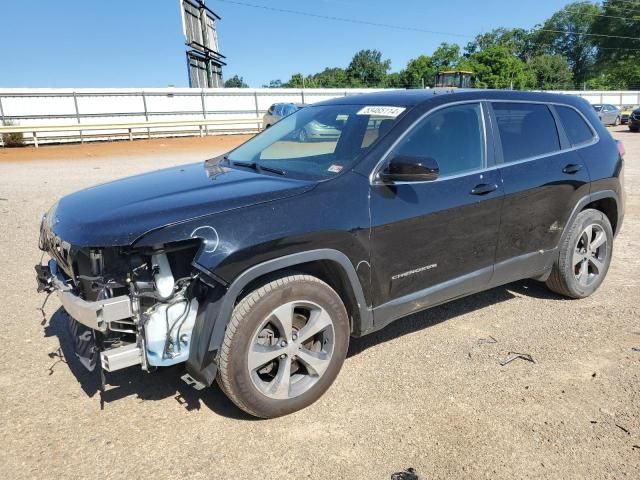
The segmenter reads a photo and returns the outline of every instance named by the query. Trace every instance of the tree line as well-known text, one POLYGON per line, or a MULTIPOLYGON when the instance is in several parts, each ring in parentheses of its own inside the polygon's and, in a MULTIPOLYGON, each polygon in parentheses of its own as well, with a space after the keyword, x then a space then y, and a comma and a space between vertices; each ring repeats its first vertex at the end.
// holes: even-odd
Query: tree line
MULTIPOLYGON (((391 72, 391 62, 377 50, 362 50, 356 53, 346 68, 338 67, 326 68, 320 72, 307 75, 295 72, 288 81, 274 80, 262 87, 307 88, 412 88, 433 87, 436 73, 448 69, 470 70, 474 73, 476 88, 512 89, 640 89, 640 0, 606 0, 599 5, 584 1, 571 3, 555 13, 543 23, 529 30, 520 28, 499 28, 478 35, 463 47, 454 43, 441 43, 431 55, 422 54, 410 60, 400 72, 391 72)), ((225 87, 247 87, 242 78, 236 75, 225 81, 225 87)))

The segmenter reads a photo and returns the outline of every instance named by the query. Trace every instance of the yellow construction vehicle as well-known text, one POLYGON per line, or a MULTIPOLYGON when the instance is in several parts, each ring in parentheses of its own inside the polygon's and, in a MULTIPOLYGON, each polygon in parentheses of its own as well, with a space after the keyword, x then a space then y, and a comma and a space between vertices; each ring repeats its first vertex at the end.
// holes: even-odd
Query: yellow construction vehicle
POLYGON ((442 71, 437 74, 435 80, 435 88, 472 88, 473 80, 473 72, 461 70, 452 70, 448 71, 442 71))

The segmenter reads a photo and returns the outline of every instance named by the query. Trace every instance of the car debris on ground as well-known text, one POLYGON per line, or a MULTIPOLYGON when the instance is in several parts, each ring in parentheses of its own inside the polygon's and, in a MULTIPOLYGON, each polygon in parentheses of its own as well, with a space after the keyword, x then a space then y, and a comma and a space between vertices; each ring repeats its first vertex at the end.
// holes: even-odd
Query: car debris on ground
POLYGON ((519 358, 535 364, 536 363, 537 363, 531 355, 526 353, 508 352, 507 356, 500 363, 501 366, 504 366, 515 360, 519 358))
POLYGON ((480 338, 477 343, 478 345, 487 344, 493 344, 498 343, 497 339, 496 339, 492 336, 487 337, 489 338, 480 338))
POLYGON ((410 467, 407 468, 407 469, 400 472, 393 473, 391 476, 391 480, 419 480, 419 477, 416 472, 414 468, 410 467))

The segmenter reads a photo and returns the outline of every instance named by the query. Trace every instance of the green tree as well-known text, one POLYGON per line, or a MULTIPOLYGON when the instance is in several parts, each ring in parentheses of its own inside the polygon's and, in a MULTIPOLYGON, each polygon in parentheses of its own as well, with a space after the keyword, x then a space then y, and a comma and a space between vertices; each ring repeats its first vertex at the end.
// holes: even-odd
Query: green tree
POLYGON ((314 86, 325 88, 346 88, 350 86, 346 69, 334 67, 336 68, 325 68, 323 71, 313 75, 311 77, 314 86))
POLYGON ((243 81, 243 77, 239 77, 238 75, 234 75, 228 79, 224 82, 224 87, 227 88, 247 88, 250 86, 243 81))
POLYGON ((297 74, 293 74, 289 81, 282 84, 281 86, 284 88, 302 88, 306 86, 304 80, 303 75, 300 73, 295 73, 297 74))
POLYGON ((587 88, 598 90, 636 90, 640 89, 640 64, 636 56, 632 55, 628 55, 624 57, 619 57, 614 61, 610 61, 598 68, 598 73, 586 82, 587 88))
POLYGON ((456 44, 450 44, 443 41, 433 53, 430 58, 430 62, 433 68, 437 71, 455 68, 460 60, 460 47, 456 44))
POLYGON ((547 90, 569 89, 573 87, 573 75, 566 59, 559 55, 542 54, 532 58, 527 64, 535 77, 535 88, 547 90))
POLYGON ((638 51, 632 49, 636 48, 640 49, 640 41, 617 38, 622 37, 640 38, 640 0, 610 0, 603 3, 604 16, 596 18, 593 27, 593 32, 602 36, 595 38, 598 49, 595 68, 595 76, 588 82, 592 88, 605 89, 640 89, 640 62, 638 62, 638 51))
POLYGON ((275 79, 277 80, 271 80, 268 85, 262 85, 263 88, 282 88, 283 85, 281 80, 279 79, 275 79))
POLYGON ((535 78, 532 72, 523 61, 511 53, 507 47, 503 46, 490 46, 471 55, 460 63, 457 67, 467 70, 473 70, 477 87, 482 88, 507 89, 511 88, 516 89, 523 89, 532 88, 535 83, 535 78))
POLYGON ((403 72, 392 72, 387 75, 385 79, 384 88, 406 88, 408 87, 404 82, 403 72))
POLYGON ((434 78, 437 71, 432 62, 431 57, 425 55, 421 55, 416 58, 409 61, 405 69, 399 73, 400 81, 399 87, 407 88, 414 87, 412 88, 422 87, 424 81, 424 86, 433 86, 434 82, 434 78))
POLYGON ((494 46, 505 46, 515 55, 525 62, 531 58, 534 52, 535 48, 532 35, 530 31, 520 28, 514 28, 512 29, 500 27, 489 32, 477 35, 473 41, 468 43, 465 49, 465 56, 469 56, 481 50, 494 46))
POLYGON ((351 86, 358 87, 380 87, 384 85, 386 76, 390 68, 391 62, 389 59, 382 60, 382 55, 379 50, 361 50, 355 54, 347 70, 347 75, 351 86))
POLYGON ((595 62, 596 48, 596 42, 591 34, 598 14, 602 13, 600 6, 587 2, 573 2, 552 15, 534 34, 534 42, 539 52, 562 55, 567 59, 575 80, 579 84, 587 80, 595 62))

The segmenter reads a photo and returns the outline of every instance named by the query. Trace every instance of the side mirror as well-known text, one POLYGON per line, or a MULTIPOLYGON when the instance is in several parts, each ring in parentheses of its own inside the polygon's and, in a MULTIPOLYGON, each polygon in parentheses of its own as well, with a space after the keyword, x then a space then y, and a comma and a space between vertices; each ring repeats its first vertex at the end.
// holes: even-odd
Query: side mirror
POLYGON ((430 157, 401 155, 397 155, 392 158, 384 169, 379 173, 379 177, 384 183, 403 182, 413 182, 432 181, 438 178, 439 172, 439 166, 435 159, 430 157))

